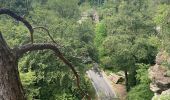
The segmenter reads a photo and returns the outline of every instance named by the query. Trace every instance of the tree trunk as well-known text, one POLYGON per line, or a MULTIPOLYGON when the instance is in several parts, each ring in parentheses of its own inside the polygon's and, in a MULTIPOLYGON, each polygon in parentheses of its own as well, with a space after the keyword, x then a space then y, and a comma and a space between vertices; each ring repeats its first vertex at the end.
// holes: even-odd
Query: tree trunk
POLYGON ((129 91, 129 87, 128 80, 128 75, 127 70, 124 70, 125 78, 125 80, 126 90, 129 91))
POLYGON ((136 70, 136 66, 135 65, 133 69, 132 67, 132 82, 130 86, 136 86, 137 82, 136 75, 137 74, 136 70))
POLYGON ((0 100, 25 100, 23 89, 21 83, 19 76, 18 68, 16 58, 12 52, 12 51, 7 45, 4 39, 3 38, 1 32, 0 34, 0 100))
POLYGON ((4 14, 8 15, 17 20, 22 22, 29 30, 32 44, 30 44, 24 45, 20 47, 14 48, 11 50, 6 43, 2 36, 1 31, 0 34, 0 100, 26 100, 25 96, 24 95, 23 88, 19 77, 18 66, 18 59, 25 53, 29 51, 41 50, 48 49, 53 50, 58 57, 71 69, 76 77, 77 81, 77 86, 80 90, 82 93, 82 97, 86 96, 89 99, 87 100, 91 100, 91 97, 80 88, 79 76, 74 67, 63 55, 59 50, 57 44, 50 35, 48 30, 46 28, 42 27, 37 27, 33 28, 29 22, 20 16, 17 15, 8 9, 5 9, 1 8, 0 11, 0 15, 3 14, 4 14), (43 43, 45 44, 33 44, 33 33, 35 28, 41 28, 47 31, 47 32, 49 36, 55 44, 43 43))

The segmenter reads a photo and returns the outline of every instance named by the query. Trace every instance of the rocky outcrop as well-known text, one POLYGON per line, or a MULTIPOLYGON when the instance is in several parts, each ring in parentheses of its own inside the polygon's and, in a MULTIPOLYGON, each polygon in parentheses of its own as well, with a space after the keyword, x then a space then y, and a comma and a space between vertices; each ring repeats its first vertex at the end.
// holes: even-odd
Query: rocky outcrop
POLYGON ((114 73, 112 73, 108 76, 110 80, 116 84, 119 84, 124 82, 125 78, 122 76, 118 75, 114 73))
POLYGON ((170 100, 170 89, 167 90, 162 92, 161 95, 156 95, 151 99, 154 100, 170 100))
POLYGON ((156 96, 162 95, 162 94, 170 91, 170 76, 167 75, 169 74, 167 74, 169 70, 167 66, 166 65, 170 64, 170 58, 166 52, 165 51, 163 52, 158 53, 157 57, 156 58, 156 64, 154 66, 150 67, 148 71, 149 71, 149 78, 150 78, 152 82, 150 84, 150 89, 154 92, 156 96))
POLYGON ((170 89, 170 77, 168 77, 166 76, 167 70, 167 69, 160 65, 155 64, 157 65, 151 67, 149 70, 149 78, 151 79, 152 83, 150 85, 150 89, 154 92, 158 94, 161 94, 163 90, 164 91, 170 89))

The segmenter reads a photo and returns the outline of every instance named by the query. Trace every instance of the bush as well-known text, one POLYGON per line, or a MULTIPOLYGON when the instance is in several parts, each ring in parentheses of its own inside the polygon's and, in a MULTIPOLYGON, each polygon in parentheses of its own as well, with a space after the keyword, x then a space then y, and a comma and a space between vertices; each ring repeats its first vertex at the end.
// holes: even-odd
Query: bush
POLYGON ((149 85, 145 84, 141 84, 139 85, 138 85, 131 89, 132 90, 128 93, 127 100, 151 100, 151 99, 153 96, 153 92, 149 89, 149 85))

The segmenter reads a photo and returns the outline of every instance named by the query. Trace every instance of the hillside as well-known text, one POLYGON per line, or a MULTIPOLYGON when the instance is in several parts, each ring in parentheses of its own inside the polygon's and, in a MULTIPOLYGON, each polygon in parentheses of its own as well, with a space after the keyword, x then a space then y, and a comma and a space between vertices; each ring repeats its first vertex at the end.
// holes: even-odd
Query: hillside
POLYGON ((0 0, 0 100, 110 100, 114 99, 127 100, 169 100, 170 78, 170 0, 0 0))

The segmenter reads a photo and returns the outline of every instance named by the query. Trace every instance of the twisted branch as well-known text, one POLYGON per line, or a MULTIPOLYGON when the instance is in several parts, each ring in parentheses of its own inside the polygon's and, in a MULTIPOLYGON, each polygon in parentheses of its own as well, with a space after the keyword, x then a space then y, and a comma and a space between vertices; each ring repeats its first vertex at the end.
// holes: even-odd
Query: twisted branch
MULTIPOLYGON (((75 76, 76 76, 76 79, 77 79, 77 86, 81 92, 83 93, 82 96, 83 98, 88 97, 89 100, 91 100, 91 97, 80 88, 80 79, 79 79, 79 76, 74 68, 69 61, 66 61, 67 59, 64 60, 61 59, 61 57, 59 55, 57 55, 65 64, 68 65, 72 70, 75 76), (69 62, 70 64, 68 64, 69 62), (66 62, 63 61, 66 61, 66 62), (67 63, 66 62, 67 62, 67 63)), ((34 27, 33 29, 35 30, 35 29, 42 29, 45 30, 47 32, 47 34, 54 44, 55 43, 57 45, 59 44, 53 38, 50 33, 48 29, 42 26, 34 27)), ((61 51, 60 54, 61 54, 61 51)), ((62 57, 63 57, 63 56, 62 57)))
POLYGON ((78 88, 80 88, 80 84, 79 86, 80 82, 79 75, 78 74, 71 63, 67 60, 59 50, 57 45, 49 43, 35 43, 33 44, 27 44, 17 48, 16 51, 16 57, 19 58, 22 56, 23 56, 23 54, 29 51, 41 50, 48 49, 53 50, 58 57, 67 65, 68 65, 73 72, 77 79, 77 84, 78 88))
POLYGON ((88 100, 91 100, 91 97, 87 94, 84 92, 83 91, 80 87, 80 79, 78 74, 73 66, 63 55, 59 50, 56 44, 57 44, 50 34, 48 29, 45 29, 47 28, 41 26, 37 27, 35 27, 33 28, 31 24, 26 20, 22 17, 9 10, 10 9, 1 8, 0 11, 0 15, 5 14, 10 16, 15 19, 15 20, 20 21, 27 27, 30 33, 31 41, 32 44, 22 45, 24 46, 19 47, 14 49, 16 54, 17 59, 18 59, 25 53, 29 51, 41 50, 48 49, 53 50, 55 53, 60 59, 61 60, 67 65, 68 65, 73 72, 77 80, 77 86, 83 94, 82 93, 82 97, 86 97, 84 96, 88 97, 88 100), (50 38, 55 44, 45 43, 46 44, 41 44, 39 43, 33 44, 33 37, 34 29, 38 29, 39 28, 44 29, 47 33, 50 38))
POLYGON ((31 41, 33 44, 33 32, 34 32, 33 28, 29 22, 22 17, 9 10, 10 9, 1 8, 0 11, 0 15, 5 14, 10 16, 15 19, 15 20, 20 21, 23 23, 24 23, 24 24, 28 29, 30 33, 31 41))
POLYGON ((29 51, 41 50, 48 49, 54 51, 54 52, 59 58, 61 60, 71 69, 74 74, 76 78, 76 84, 78 88, 82 93, 82 97, 84 97, 84 96, 88 97, 88 100, 91 100, 91 97, 81 89, 80 84, 80 79, 78 74, 74 67, 63 55, 58 48, 59 47, 55 44, 47 43, 35 43, 33 44, 27 44, 17 48, 16 50, 15 48, 16 56, 17 58, 21 58, 19 57, 23 56, 23 54, 29 51))
POLYGON ((46 31, 47 33, 47 34, 52 41, 53 43, 57 44, 57 43, 53 38, 50 33, 48 29, 42 26, 36 26, 38 27, 33 27, 34 31, 36 29, 42 29, 46 31))

